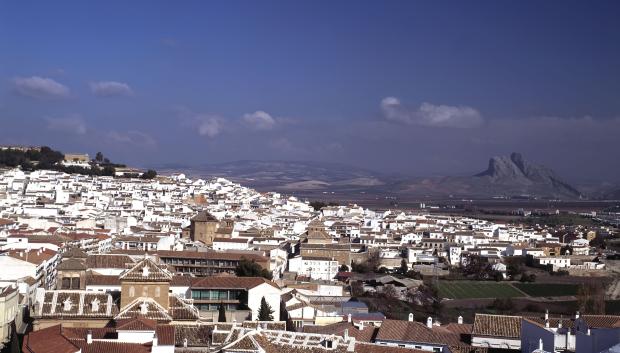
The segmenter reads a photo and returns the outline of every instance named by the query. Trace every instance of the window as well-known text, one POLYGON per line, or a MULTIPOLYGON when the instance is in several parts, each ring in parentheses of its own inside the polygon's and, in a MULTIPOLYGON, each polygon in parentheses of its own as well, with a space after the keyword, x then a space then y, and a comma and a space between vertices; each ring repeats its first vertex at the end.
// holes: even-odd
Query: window
POLYGON ((158 286, 156 287, 155 288, 155 297, 160 297, 160 287, 158 286))
POLYGON ((61 289, 71 289, 71 278, 67 277, 63 277, 62 280, 61 289))
POLYGON ((135 295, 135 287, 133 286, 132 285, 129 289, 129 297, 134 297, 135 295))

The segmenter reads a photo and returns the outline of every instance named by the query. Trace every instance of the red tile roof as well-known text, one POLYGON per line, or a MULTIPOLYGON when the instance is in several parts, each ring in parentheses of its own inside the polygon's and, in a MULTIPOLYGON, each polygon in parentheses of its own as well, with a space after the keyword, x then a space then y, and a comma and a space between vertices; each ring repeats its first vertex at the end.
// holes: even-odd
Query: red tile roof
POLYGON ((29 262, 38 265, 53 258, 58 252, 48 249, 39 249, 25 250, 21 250, 15 249, 17 250, 12 250, 8 251, 8 255, 13 258, 29 262))
POLYGON ((264 283, 270 284, 274 287, 279 288, 276 284, 262 277, 244 277, 222 276, 214 276, 210 277, 192 278, 191 289, 205 288, 230 289, 244 289, 248 290, 264 283))
POLYGON ((519 316, 498 315, 482 314, 476 314, 472 330, 472 335, 496 337, 515 338, 515 339, 520 337, 521 325, 521 317, 519 316))
POLYGON ((149 258, 145 258, 118 277, 122 281, 154 282, 152 281, 163 282, 169 282, 172 278, 172 274, 149 258))
POLYGON ((460 343, 460 335, 454 333, 440 326, 433 326, 433 328, 429 328, 424 324, 413 321, 391 320, 385 320, 382 324, 376 336, 376 340, 423 343, 442 345, 454 345, 460 343))
POLYGON ((144 331, 155 330, 157 323, 155 320, 148 319, 143 317, 139 317, 135 318, 116 320, 116 326, 115 324, 117 330, 144 331))
POLYGON ((51 327, 32 332, 25 336, 23 340, 22 349, 23 352, 34 353, 45 353, 49 352, 58 353, 73 353, 77 352, 81 349, 72 343, 61 334, 61 325, 57 325, 51 327))

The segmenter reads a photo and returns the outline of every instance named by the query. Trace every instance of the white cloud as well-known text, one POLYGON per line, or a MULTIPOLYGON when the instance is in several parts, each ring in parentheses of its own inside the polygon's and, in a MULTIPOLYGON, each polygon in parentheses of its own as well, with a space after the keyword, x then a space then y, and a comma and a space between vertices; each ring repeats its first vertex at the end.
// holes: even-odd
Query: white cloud
POLYGON ((416 109, 408 109, 401 104, 400 100, 394 97, 386 97, 381 102, 381 108, 386 120, 408 124, 435 127, 468 128, 479 126, 484 121, 481 115, 476 109, 466 106, 435 105, 430 103, 423 103, 416 109))
POLYGON ((198 124, 198 133, 202 136, 206 136, 210 138, 215 137, 221 133, 223 129, 223 120, 216 116, 207 115, 203 116, 197 116, 198 124))
POLYGON ((276 119, 275 119, 269 114, 263 111, 255 111, 257 112, 244 114, 243 119, 244 122, 249 125, 256 129, 261 130, 269 130, 273 128, 276 123, 276 119))
POLYGON ((22 77, 13 78, 13 82, 15 90, 20 95, 38 99, 59 99, 68 98, 70 95, 70 91, 68 87, 52 79, 35 76, 26 78, 22 77))
POLYGON ((225 125, 225 120, 218 115, 197 113, 186 107, 182 106, 175 107, 177 116, 183 126, 192 128, 196 130, 200 136, 205 136, 209 138, 213 138, 223 132, 225 125))
POLYGON ((109 139, 116 143, 128 144, 137 146, 142 147, 152 147, 157 144, 154 138, 148 134, 143 132, 132 130, 131 130, 125 132, 111 131, 107 133, 108 140, 109 139))
POLYGON ((47 121, 47 128, 50 130, 57 131, 79 135, 83 135, 87 132, 86 124, 82 118, 76 114, 72 116, 56 118, 48 117, 44 119, 47 121))
POLYGON ((132 96, 134 93, 130 86, 125 83, 113 81, 101 81, 97 82, 90 82, 90 88, 93 94, 101 97, 122 96, 132 96))

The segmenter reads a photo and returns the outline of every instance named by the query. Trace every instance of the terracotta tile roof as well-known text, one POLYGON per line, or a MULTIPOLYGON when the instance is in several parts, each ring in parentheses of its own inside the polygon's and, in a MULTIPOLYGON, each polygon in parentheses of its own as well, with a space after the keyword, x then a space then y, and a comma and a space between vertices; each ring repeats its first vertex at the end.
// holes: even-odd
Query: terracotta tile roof
POLYGON ((180 346, 184 345, 185 340, 187 340, 187 347, 207 347, 209 339, 214 325, 175 325, 175 345, 180 346))
POLYGON ((286 323, 281 321, 244 321, 241 325, 241 327, 246 328, 255 329, 260 326, 262 329, 271 330, 280 330, 282 331, 286 330, 286 323))
POLYGON ((451 353, 488 353, 489 349, 485 347, 475 347, 467 345, 458 345, 456 346, 449 346, 449 349, 451 353))
POLYGON ((463 334, 470 335, 472 331, 473 325, 471 324, 467 324, 449 323, 449 324, 442 326, 446 329, 452 332, 459 334, 463 334))
POLYGON ((23 250, 19 250, 11 250, 7 252, 8 256, 31 263, 38 265, 53 258, 53 257, 57 255, 57 252, 49 249, 41 249, 23 250))
POLYGON ((162 266, 159 265, 149 258, 145 258, 120 275, 119 277, 121 281, 150 282, 169 282, 172 278, 172 274, 162 266))
POLYGON ((101 275, 91 274, 86 277, 86 285, 101 285, 116 286, 120 286, 120 280, 118 276, 114 275, 101 275))
POLYGON ((427 353, 429 352, 417 349, 404 348, 396 347, 392 347, 381 345, 360 342, 355 344, 354 352, 365 353, 427 353))
POLYGON ((404 342, 427 343, 441 345, 453 345, 461 343, 459 335, 439 326, 435 326, 431 329, 424 324, 413 321, 391 320, 385 320, 382 324, 376 336, 376 340, 380 340, 404 342))
POLYGON ((142 344, 128 343, 109 341, 94 341, 90 344, 86 343, 86 339, 75 339, 71 340, 73 344, 81 348, 81 353, 151 353, 151 344, 142 344))
POLYGON ((472 335, 496 337, 519 338, 521 329, 521 317, 519 316, 498 315, 482 314, 476 314, 472 330, 472 335))
POLYGON ((356 341, 365 342, 371 342, 378 330, 375 326, 367 325, 361 330, 356 326, 351 323, 344 321, 346 322, 341 322, 327 325, 323 326, 313 326, 311 325, 303 327, 303 332, 310 333, 317 333, 329 335, 336 335, 340 336, 344 335, 345 330, 348 330, 348 335, 356 338, 356 341))
POLYGON ((61 325, 57 325, 51 327, 32 332, 25 336, 23 340, 22 349, 23 352, 36 353, 45 353, 49 352, 60 353, 76 353, 81 349, 61 335, 61 325))
POLYGON ((175 327, 171 325, 158 325, 156 328, 156 334, 158 339, 159 345, 175 345, 175 327))
POLYGON ((210 277, 192 278, 191 289, 205 288, 206 289, 210 288, 225 289, 250 289, 262 284, 265 283, 269 284, 276 288, 280 289, 276 284, 262 277, 244 277, 222 276, 214 276, 210 277))
POLYGON ((43 301, 35 304, 37 308, 35 316, 43 318, 62 317, 99 318, 106 318, 114 316, 119 311, 114 303, 110 294, 97 292, 77 290, 54 290, 52 291, 46 291, 43 297, 43 301))
POLYGON ((57 267, 57 270, 86 270, 87 268, 83 261, 80 260, 75 258, 68 258, 60 263, 57 267))
MULTIPOLYGON (((215 251, 202 252, 194 251, 183 251, 161 250, 156 251, 150 251, 146 254, 155 255, 162 259, 186 259, 209 260, 227 260, 232 261, 239 260, 242 258, 249 260, 253 260, 257 262, 269 262, 269 257, 254 253, 244 252, 243 253, 237 252, 215 251)), ((131 250, 117 249, 112 251, 113 254, 144 255, 145 252, 141 250, 131 250)))
POLYGON ((584 321, 588 327, 595 328, 616 328, 620 327, 620 316, 610 315, 581 315, 579 319, 584 321))
MULTIPOLYGON (((549 318, 549 327, 557 327, 561 321, 563 327, 572 328, 574 325, 574 319, 570 318, 549 318)), ((545 327, 547 321, 542 317, 523 317, 523 319, 540 327, 545 327)))
POLYGON ((105 268, 126 269, 128 264, 134 264, 135 262, 130 256, 121 254, 97 254, 95 255, 89 255, 86 262, 88 268, 94 269, 99 268, 105 268))
POLYGON ((200 315, 198 309, 191 304, 189 300, 183 299, 175 295, 169 295, 169 307, 168 312, 171 317, 175 320, 198 320, 200 315))
POLYGON ((115 320, 124 319, 128 319, 140 317, 160 321, 171 321, 172 317, 168 314, 167 310, 151 298, 144 297, 137 298, 120 311, 118 315, 116 315, 115 320))
POLYGON ((3 218, 0 218, 0 226, 4 226, 12 224, 16 223, 12 220, 3 218))
POLYGON ((153 330, 154 332, 157 325, 157 323, 155 320, 149 319, 142 317, 135 317, 137 318, 124 319, 116 320, 115 325, 116 330, 124 330, 135 331, 133 330, 142 331, 148 331, 153 330))
POLYGON ((92 335, 92 339, 116 339, 118 336, 115 328, 111 327, 96 328, 80 327, 63 327, 61 332, 63 336, 69 339, 84 339, 89 331, 92 335))
POLYGON ((180 275, 174 275, 170 283, 170 286, 187 286, 187 287, 191 286, 192 280, 193 277, 180 275))

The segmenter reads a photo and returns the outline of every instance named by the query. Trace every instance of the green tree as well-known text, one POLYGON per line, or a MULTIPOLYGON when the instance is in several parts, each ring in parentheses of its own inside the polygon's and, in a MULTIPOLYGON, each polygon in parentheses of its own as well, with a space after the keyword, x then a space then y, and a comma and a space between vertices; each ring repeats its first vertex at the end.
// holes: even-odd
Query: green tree
POLYGON ((150 169, 146 171, 148 172, 143 173, 141 177, 143 179, 152 179, 156 177, 157 176, 157 172, 154 170, 150 169))
POLYGON ((272 321, 274 320, 273 315, 273 310, 266 300, 265 297, 262 297, 261 302, 259 309, 258 316, 258 321, 272 321))
POLYGON ((271 272, 266 269, 262 268, 259 264, 253 261, 254 260, 250 261, 242 257, 235 269, 236 275, 240 277, 263 277, 270 280, 273 278, 271 272))
POLYGON ((101 175, 106 176, 115 176, 115 169, 114 167, 110 165, 106 165, 103 169, 102 168, 101 175))
POLYGON ((320 211, 323 207, 327 206, 325 202, 319 201, 313 201, 308 204, 313 207, 315 211, 320 211))
POLYGON ((226 322, 226 311, 223 303, 220 303, 220 305, 218 309, 218 322, 226 322))

